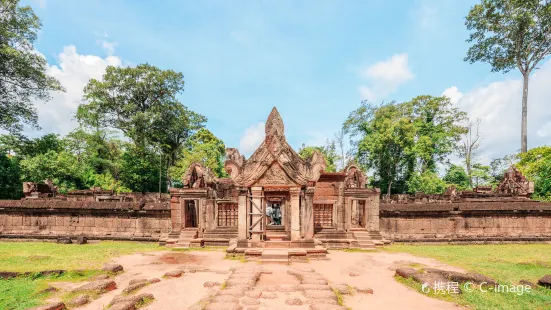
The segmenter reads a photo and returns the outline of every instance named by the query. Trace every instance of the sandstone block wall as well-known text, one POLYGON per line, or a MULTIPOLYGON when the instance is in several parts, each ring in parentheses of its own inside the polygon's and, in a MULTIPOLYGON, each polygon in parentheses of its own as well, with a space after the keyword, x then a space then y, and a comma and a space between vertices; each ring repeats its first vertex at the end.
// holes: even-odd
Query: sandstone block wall
POLYGON ((163 234, 169 233, 171 225, 170 220, 170 209, 168 203, 103 202, 44 200, 31 199, 27 200, 0 200, 0 238, 56 238, 60 236, 75 236, 84 235, 91 239, 138 240, 156 240, 163 234))
POLYGON ((475 202, 424 204, 380 204, 380 232, 384 237, 398 242, 419 241, 431 242, 454 241, 460 242, 481 241, 551 241, 551 204, 529 201, 524 202, 475 202))

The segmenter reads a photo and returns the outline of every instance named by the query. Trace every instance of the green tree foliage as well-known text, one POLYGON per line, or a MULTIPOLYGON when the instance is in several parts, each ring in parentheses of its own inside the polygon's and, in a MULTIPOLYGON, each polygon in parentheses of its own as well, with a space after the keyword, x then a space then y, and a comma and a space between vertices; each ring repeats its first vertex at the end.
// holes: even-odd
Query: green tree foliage
POLYGON ((19 162, 17 158, 13 156, 9 156, 0 150, 0 199, 20 199, 22 196, 22 185, 20 177, 20 173, 19 162))
POLYGON ((488 186, 493 185, 493 179, 491 173, 491 167, 489 166, 483 165, 479 163, 477 163, 473 165, 472 169, 472 173, 473 187, 482 186, 488 186))
POLYGON ((327 141, 327 144, 324 146, 307 146, 303 144, 298 153, 302 159, 306 159, 310 158, 316 150, 320 152, 323 156, 325 160, 326 164, 326 172, 336 172, 337 168, 337 164, 341 157, 337 154, 336 149, 336 145, 334 141, 327 141))
POLYGON ((51 179, 61 193, 65 193, 70 190, 82 188, 83 185, 80 176, 82 175, 84 167, 78 163, 74 155, 66 151, 57 152, 52 150, 50 150, 45 153, 23 159, 20 163, 21 169, 22 180, 33 182, 40 183, 48 179, 51 179))
POLYGON ((421 192, 427 194, 443 194, 448 186, 435 172, 427 171, 423 173, 416 173, 407 181, 408 191, 410 194, 414 194, 417 192, 421 192))
POLYGON ((462 134, 467 130, 459 124, 466 120, 466 114, 453 107, 448 97, 418 96, 410 101, 401 104, 393 102, 375 106, 366 102, 362 103, 361 107, 350 114, 343 127, 346 132, 359 139, 353 143, 357 148, 356 158, 366 171, 370 169, 374 171, 374 179, 371 184, 383 188, 387 194, 394 192, 401 193, 407 191, 409 187, 407 183, 416 171, 420 177, 427 172, 436 173, 437 163, 442 163, 446 157, 453 151, 462 134))
POLYGON ((415 137, 414 153, 418 161, 418 169, 423 173, 427 171, 436 172, 437 168, 435 164, 443 162, 446 157, 453 151, 460 139, 462 134, 466 133, 467 129, 459 124, 467 120, 466 113, 455 108, 448 97, 436 97, 424 95, 416 97, 410 101, 403 104, 407 115, 414 121, 415 137))
POLYGON ((34 13, 30 6, 19 7, 19 0, 0 0, 0 129, 15 133, 21 131, 24 123, 38 128, 37 115, 31 99, 50 100, 50 91, 63 91, 62 87, 58 81, 46 74, 47 64, 46 59, 34 50, 33 44, 41 27, 41 23, 39 19, 34 13))
POLYGON ((551 53, 551 1, 547 0, 482 0, 480 4, 474 5, 466 18, 466 25, 468 30, 473 31, 467 41, 473 43, 469 49, 465 60, 471 63, 478 62, 484 62, 490 64, 493 72, 503 71, 507 72, 516 67, 523 75, 522 121, 521 128, 521 152, 527 152, 527 109, 529 76, 538 63, 551 53))
POLYGON ((145 154, 147 147, 153 145, 167 145, 172 152, 180 144, 195 130, 202 126, 205 121, 204 117, 191 113, 181 105, 175 96, 183 91, 184 85, 183 74, 169 70, 162 70, 147 64, 142 64, 135 67, 108 67, 101 81, 94 79, 90 80, 84 90, 85 103, 80 105, 77 112, 77 119, 83 124, 95 128, 113 128, 121 131, 134 142, 137 147, 136 151, 145 154))
POLYGON ((451 164, 447 170, 442 180, 451 185, 452 184, 456 186, 458 190, 466 190, 470 189, 470 180, 464 168, 457 165, 451 164))
POLYGON ((129 189, 133 192, 159 192, 159 184, 161 187, 161 192, 166 192, 167 188, 166 173, 166 166, 161 155, 150 152, 143 153, 143 151, 137 150, 135 146, 132 146, 127 148, 121 157, 122 164, 121 166, 120 179, 122 186, 129 189))
POLYGON ((540 146, 520 155, 520 160, 517 165, 520 171, 530 180, 534 182, 534 198, 549 201, 551 201, 551 147, 547 146, 540 146))
POLYGON ((178 186, 181 185, 181 181, 184 174, 190 165, 195 162, 199 162, 212 170, 217 177, 228 177, 224 167, 225 149, 225 145, 223 141, 219 139, 207 129, 202 128, 190 138, 183 149, 179 160, 177 160, 175 166, 170 168, 169 173, 173 183, 178 186))

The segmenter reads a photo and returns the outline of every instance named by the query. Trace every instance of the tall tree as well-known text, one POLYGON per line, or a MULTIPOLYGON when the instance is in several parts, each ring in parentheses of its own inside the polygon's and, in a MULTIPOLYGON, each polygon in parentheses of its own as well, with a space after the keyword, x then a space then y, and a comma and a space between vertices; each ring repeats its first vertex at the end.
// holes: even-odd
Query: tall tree
POLYGON ((356 158, 365 171, 372 169, 376 180, 374 185, 385 188, 386 195, 390 195, 392 190, 402 192, 406 190, 406 181, 413 172, 414 157, 413 152, 415 132, 415 126, 411 117, 406 112, 402 105, 393 102, 384 104, 378 107, 364 101, 360 107, 351 113, 342 128, 353 137, 359 136, 359 140, 353 144, 357 145, 356 158))
POLYGON ((493 72, 507 72, 516 67, 521 73, 523 77, 522 113, 521 132, 521 152, 527 152, 527 111, 529 76, 536 67, 538 63, 551 53, 551 1, 547 0, 483 0, 472 8, 466 18, 467 29, 472 31, 467 42, 474 43, 469 49, 465 60, 473 63, 478 61, 489 63, 492 67, 493 72))
POLYGON ((56 79, 46 74, 47 64, 46 59, 35 50, 33 44, 41 27, 41 22, 29 6, 19 7, 19 0, 0 0, 0 128, 13 133, 21 131, 24 122, 38 129, 38 119, 36 111, 31 100, 35 99, 47 101, 51 99, 50 91, 63 91, 63 88, 56 79))
MULTIPOLYGON (((183 74, 169 70, 163 70, 147 64, 142 64, 135 67, 128 67, 122 68, 109 66, 101 81, 94 79, 90 80, 84 90, 85 103, 80 105, 77 112, 77 119, 84 125, 101 128, 108 127, 118 129, 131 139, 137 147, 136 151, 145 154, 145 150, 148 146, 158 145, 159 139, 158 131, 162 132, 167 137, 175 141, 180 139, 172 136, 186 131, 182 128, 191 123, 184 118, 189 116, 176 97, 184 88, 183 74), (180 123, 174 121, 174 117, 178 119, 180 123), (170 131, 171 127, 176 133, 170 131), (167 122, 164 117, 168 117, 167 122)), ((193 122, 195 127, 197 122, 193 122)))
POLYGON ((466 171, 469 178, 469 183, 470 187, 473 187, 473 175, 472 170, 473 162, 475 159, 477 151, 480 146, 480 138, 479 128, 481 121, 480 119, 477 119, 476 124, 469 123, 467 127, 467 132, 465 133, 461 143, 458 144, 457 149, 457 153, 463 160, 465 164, 466 171))
POLYGON ((418 169, 420 173, 424 173, 428 171, 437 172, 437 163, 442 163, 445 159, 454 149, 462 134, 466 133, 466 128, 459 125, 467 119, 465 112, 459 110, 453 106, 449 98, 444 96, 438 97, 424 95, 415 97, 410 101, 402 104, 406 116, 411 118, 414 124, 415 136, 415 143, 414 150, 418 163, 418 169))

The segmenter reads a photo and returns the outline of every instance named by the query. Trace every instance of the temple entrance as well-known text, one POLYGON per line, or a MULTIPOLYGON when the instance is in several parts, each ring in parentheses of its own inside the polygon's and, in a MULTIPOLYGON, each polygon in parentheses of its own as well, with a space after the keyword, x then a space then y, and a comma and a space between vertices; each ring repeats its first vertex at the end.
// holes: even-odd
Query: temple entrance
POLYGON ((283 226, 283 212, 281 204, 277 202, 268 202, 266 206, 266 213, 267 225, 268 227, 273 226, 283 226))
POLYGON ((365 201, 363 200, 353 200, 351 208, 351 227, 354 228, 365 228, 365 201))
POLYGON ((194 228, 198 227, 197 224, 197 205, 196 200, 186 200, 185 202, 184 215, 184 227, 187 228, 194 228))

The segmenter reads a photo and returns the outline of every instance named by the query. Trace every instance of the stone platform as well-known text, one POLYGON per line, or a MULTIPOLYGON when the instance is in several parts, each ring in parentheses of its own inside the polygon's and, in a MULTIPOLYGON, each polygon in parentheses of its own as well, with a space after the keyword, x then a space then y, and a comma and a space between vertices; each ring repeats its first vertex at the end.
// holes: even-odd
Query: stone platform
POLYGON ((277 263, 288 264, 294 262, 307 262, 312 259, 320 260, 321 259, 328 259, 326 255, 327 253, 327 249, 323 247, 305 248, 239 248, 235 245, 231 245, 226 251, 226 257, 242 257, 247 261, 257 261, 261 263, 277 263))

